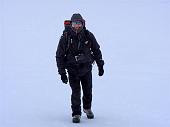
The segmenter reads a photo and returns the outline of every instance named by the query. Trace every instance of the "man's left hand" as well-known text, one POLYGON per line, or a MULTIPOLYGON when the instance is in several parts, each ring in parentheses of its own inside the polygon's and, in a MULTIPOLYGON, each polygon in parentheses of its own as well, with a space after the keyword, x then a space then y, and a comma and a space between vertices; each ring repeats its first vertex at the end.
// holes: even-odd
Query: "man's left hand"
POLYGON ((98 75, 101 76, 105 73, 104 72, 103 66, 99 66, 101 67, 98 67, 98 72, 99 70, 98 75))

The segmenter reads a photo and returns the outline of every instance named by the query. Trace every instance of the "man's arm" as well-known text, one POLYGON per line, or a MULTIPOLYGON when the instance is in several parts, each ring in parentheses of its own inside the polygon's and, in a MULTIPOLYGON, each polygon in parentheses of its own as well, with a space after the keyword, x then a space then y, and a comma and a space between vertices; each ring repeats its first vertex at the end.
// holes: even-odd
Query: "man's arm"
POLYGON ((62 35, 59 42, 56 53, 56 60, 59 74, 62 75, 62 74, 66 74, 64 63, 65 51, 65 37, 62 35))
POLYGON ((102 58, 102 53, 100 49, 100 45, 98 44, 96 39, 92 33, 90 32, 89 31, 89 35, 91 42, 92 40, 91 49, 92 51, 94 56, 94 60, 96 61, 98 67, 100 67, 104 65, 104 60, 102 58))

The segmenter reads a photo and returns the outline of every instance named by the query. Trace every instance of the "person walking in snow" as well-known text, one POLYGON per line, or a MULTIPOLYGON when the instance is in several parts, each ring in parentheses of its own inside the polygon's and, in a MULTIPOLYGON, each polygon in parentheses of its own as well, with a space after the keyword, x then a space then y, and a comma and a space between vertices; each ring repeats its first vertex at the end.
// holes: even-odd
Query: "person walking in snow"
POLYGON ((72 91, 71 98, 72 118, 72 122, 75 123, 79 123, 82 114, 81 109, 81 88, 82 86, 83 96, 82 100, 83 104, 83 109, 84 113, 86 113, 88 119, 93 119, 94 115, 91 108, 92 108, 92 65, 94 62, 94 60, 97 64, 98 68, 98 75, 101 76, 105 73, 103 68, 104 64, 104 60, 102 58, 102 54, 100 48, 100 47, 94 36, 90 31, 86 29, 85 25, 85 21, 79 13, 74 13, 76 14, 73 14, 70 21, 64 23, 67 27, 63 32, 63 33, 59 41, 56 53, 56 60, 59 74, 61 75, 61 79, 63 83, 67 84, 69 79, 69 83, 72 91))

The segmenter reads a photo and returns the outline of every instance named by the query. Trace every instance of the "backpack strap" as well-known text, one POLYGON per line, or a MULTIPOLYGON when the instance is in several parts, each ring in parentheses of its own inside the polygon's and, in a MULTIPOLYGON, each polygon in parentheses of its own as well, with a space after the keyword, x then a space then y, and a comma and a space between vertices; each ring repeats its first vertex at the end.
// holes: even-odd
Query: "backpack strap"
POLYGON ((67 31, 64 31, 63 34, 65 38, 65 51, 67 55, 70 45, 71 41, 71 37, 67 31))
MULTIPOLYGON (((72 43, 72 39, 70 34, 68 30, 65 30, 64 29, 63 34, 65 38, 65 49, 66 55, 70 50, 70 53, 74 54, 76 53, 73 53, 70 49, 69 51, 70 47, 71 43, 72 43)), ((85 37, 85 40, 89 42, 91 42, 91 40, 89 36, 90 32, 89 31, 85 29, 84 33, 85 37)), ((80 43, 79 41, 78 48, 79 50, 80 48, 80 43)), ((80 38, 79 39, 80 41, 80 38)), ((91 45, 91 44, 90 43, 90 45, 91 45)), ((90 47, 89 46, 89 48, 90 48, 90 47)))
POLYGON ((63 34, 65 38, 65 44, 66 46, 65 48, 66 54, 68 50, 70 45, 70 36, 69 32, 70 30, 71 20, 65 20, 64 23, 65 31, 64 29, 63 34))

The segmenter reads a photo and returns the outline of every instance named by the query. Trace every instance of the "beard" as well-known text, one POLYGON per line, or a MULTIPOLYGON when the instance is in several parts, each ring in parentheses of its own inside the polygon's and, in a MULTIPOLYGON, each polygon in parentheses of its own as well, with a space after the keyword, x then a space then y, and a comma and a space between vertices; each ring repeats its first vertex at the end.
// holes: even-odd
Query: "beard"
POLYGON ((72 27, 72 29, 76 34, 81 32, 83 28, 84 27, 81 27, 77 29, 76 29, 72 27))

